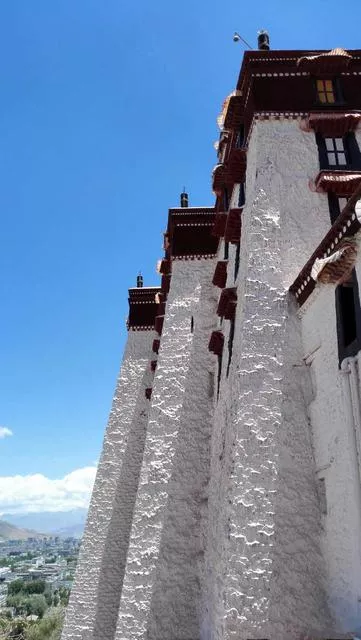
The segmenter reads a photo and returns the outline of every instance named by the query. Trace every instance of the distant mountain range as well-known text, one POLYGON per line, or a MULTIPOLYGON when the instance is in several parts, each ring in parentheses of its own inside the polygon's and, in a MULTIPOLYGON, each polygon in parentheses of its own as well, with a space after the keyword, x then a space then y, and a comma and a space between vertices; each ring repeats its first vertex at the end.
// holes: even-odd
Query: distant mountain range
POLYGON ((9 540, 25 540, 30 537, 35 538, 40 538, 44 537, 44 534, 41 534, 36 531, 28 529, 20 528, 10 523, 0 519, 0 541, 9 540))
POLYGON ((81 537, 83 533, 87 514, 87 509, 78 508, 71 511, 63 512, 40 512, 24 514, 3 514, 2 517, 3 520, 22 529, 27 529, 40 531, 48 535, 58 535, 64 537, 81 537))

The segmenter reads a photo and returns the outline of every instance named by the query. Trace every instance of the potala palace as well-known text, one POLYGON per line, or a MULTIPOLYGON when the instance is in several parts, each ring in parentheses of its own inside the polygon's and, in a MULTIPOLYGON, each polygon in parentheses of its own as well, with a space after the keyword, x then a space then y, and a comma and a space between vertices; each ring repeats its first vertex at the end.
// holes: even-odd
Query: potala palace
POLYGON ((62 636, 63 640, 284 640, 352 638, 361 633, 361 317, 358 282, 361 278, 360 238, 361 216, 361 50, 303 51, 269 50, 267 33, 260 33, 258 50, 246 50, 235 90, 224 102, 218 121, 220 133, 212 184, 216 198, 214 207, 189 207, 187 193, 181 195, 181 207, 169 209, 159 287, 145 287, 140 276, 137 287, 129 289, 128 338, 104 441, 75 581, 62 636))

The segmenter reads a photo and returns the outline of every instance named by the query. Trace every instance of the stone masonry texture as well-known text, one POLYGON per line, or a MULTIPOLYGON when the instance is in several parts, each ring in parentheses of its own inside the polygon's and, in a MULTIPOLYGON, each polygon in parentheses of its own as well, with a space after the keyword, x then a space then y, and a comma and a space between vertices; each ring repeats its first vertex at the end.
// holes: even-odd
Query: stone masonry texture
MULTIPOLYGON (((224 242, 220 240, 217 258, 174 259, 156 370, 151 372, 153 331, 130 332, 105 438, 62 640, 290 640, 332 638, 359 630, 361 589, 361 531, 360 462, 357 456, 354 411, 351 406, 349 373, 338 368, 337 336, 333 285, 318 286, 300 311, 288 289, 330 226, 328 199, 308 186, 320 170, 315 134, 301 129, 299 119, 270 118, 255 121, 248 144, 246 179, 238 273, 236 247, 230 244, 226 286, 236 288, 237 300, 233 341, 230 321, 215 314, 221 290, 211 284, 216 262, 224 259, 224 242), (224 347, 221 360, 207 350, 213 330, 223 331, 224 347), (145 389, 152 387, 151 400, 145 399, 145 389)), ((239 185, 235 185, 231 203, 237 205, 239 185)), ((360 261, 355 268, 361 278, 360 261)))
POLYGON ((75 579, 67 612, 62 638, 66 640, 83 640, 112 638, 114 634, 125 563, 133 510, 143 452, 148 406, 144 393, 148 383, 148 367, 154 333, 150 331, 130 331, 106 432, 86 525, 75 579))

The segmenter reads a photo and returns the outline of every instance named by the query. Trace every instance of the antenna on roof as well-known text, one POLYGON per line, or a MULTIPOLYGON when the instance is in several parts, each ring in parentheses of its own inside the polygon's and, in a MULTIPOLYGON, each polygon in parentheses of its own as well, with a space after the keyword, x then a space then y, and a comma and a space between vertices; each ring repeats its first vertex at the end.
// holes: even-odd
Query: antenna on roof
POLYGON ((233 38, 233 42, 238 43, 236 42, 242 41, 249 49, 253 49, 253 48, 238 32, 234 32, 233 38))
POLYGON ((142 288, 143 286, 143 278, 142 276, 140 271, 137 277, 137 288, 142 288))
POLYGON ((183 187, 183 191, 180 196, 180 203, 182 208, 186 208, 189 206, 188 201, 188 193, 186 193, 185 188, 186 187, 183 187))

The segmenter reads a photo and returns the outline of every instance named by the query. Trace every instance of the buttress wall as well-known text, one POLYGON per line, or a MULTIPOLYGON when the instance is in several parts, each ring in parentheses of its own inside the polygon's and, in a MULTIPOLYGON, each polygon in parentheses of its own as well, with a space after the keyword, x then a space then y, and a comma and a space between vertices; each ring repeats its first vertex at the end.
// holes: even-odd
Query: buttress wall
POLYGON ((171 638, 186 640, 199 637, 199 612, 202 572, 204 567, 205 535, 210 441, 212 425, 211 414, 213 407, 213 371, 212 357, 207 348, 209 335, 214 323, 215 294, 211 282, 214 260, 174 260, 172 264, 172 277, 167 302, 158 361, 153 386, 143 464, 134 515, 125 576, 115 639, 146 638, 150 640, 167 640, 171 638))
POLYGON ((145 389, 150 386, 149 364, 154 332, 130 330, 105 435, 102 452, 96 477, 80 552, 74 584, 72 589, 62 636, 62 640, 95 640, 112 639, 114 635, 122 585, 134 505, 143 453, 149 404, 145 397, 145 389))
MULTIPOLYGON (((289 300, 288 287, 329 227, 329 214, 325 198, 309 190, 309 180, 318 172, 318 157, 315 138, 302 132, 297 120, 269 120, 255 122, 249 145, 247 157, 246 202, 242 212, 242 229, 238 277, 234 279, 235 250, 230 251, 227 273, 227 285, 237 289, 237 306, 232 358, 228 376, 223 364, 219 399, 216 404, 212 451, 209 508, 211 516, 207 554, 208 590, 204 599, 202 639, 261 638, 295 639, 306 633, 324 634, 332 625, 325 597, 325 571, 320 549, 320 518, 311 435, 307 410, 310 391, 309 373, 304 365, 299 322, 289 300)), ((229 321, 221 322, 224 337, 223 363, 228 359, 229 321)))

